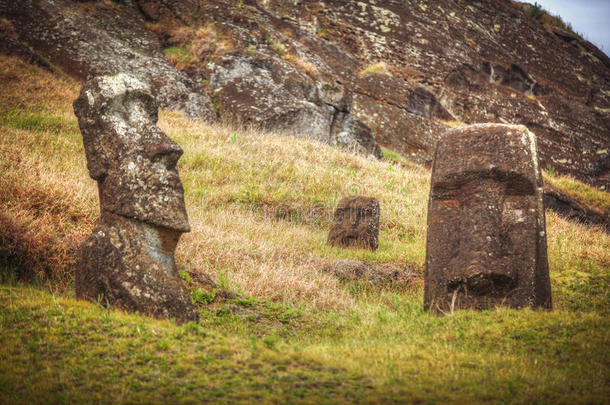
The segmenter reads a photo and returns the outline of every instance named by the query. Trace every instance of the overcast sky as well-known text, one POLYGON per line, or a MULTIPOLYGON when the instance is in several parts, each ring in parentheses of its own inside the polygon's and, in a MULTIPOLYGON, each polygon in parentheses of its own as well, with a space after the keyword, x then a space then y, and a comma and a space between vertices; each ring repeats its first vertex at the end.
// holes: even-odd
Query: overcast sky
MULTIPOLYGON (((610 54, 610 0, 537 0, 537 3, 552 14, 561 16, 565 23, 570 23, 575 31, 581 34, 588 40, 594 44, 608 55, 610 54)), ((528 1, 533 4, 534 0, 528 1)))

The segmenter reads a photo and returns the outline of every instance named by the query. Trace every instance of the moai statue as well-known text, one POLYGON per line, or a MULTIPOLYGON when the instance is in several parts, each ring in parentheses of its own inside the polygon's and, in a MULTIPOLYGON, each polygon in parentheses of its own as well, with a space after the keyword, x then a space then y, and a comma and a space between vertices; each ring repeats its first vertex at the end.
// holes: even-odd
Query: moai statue
POLYGON ((99 76, 86 84, 74 104, 74 111, 79 120, 90 176, 98 182, 101 216, 98 224, 80 248, 75 268, 77 297, 163 318, 174 318, 179 322, 198 321, 198 315, 180 278, 174 260, 174 251, 181 234, 190 230, 183 195, 183 190, 176 165, 183 151, 157 127, 158 109, 148 87, 130 75, 99 76))
POLYGON ((349 248, 364 248, 377 251, 379 243, 378 238, 380 209, 379 202, 374 198, 358 196, 349 196, 342 199, 335 210, 333 222, 327 241, 327 245, 349 248))
POLYGON ((548 266, 541 173, 538 165, 535 135, 522 125, 478 124, 449 130, 438 143, 433 167, 429 200, 424 302, 426 309, 444 312, 467 308, 483 309, 503 305, 515 308, 540 307, 551 309, 551 293, 548 266))

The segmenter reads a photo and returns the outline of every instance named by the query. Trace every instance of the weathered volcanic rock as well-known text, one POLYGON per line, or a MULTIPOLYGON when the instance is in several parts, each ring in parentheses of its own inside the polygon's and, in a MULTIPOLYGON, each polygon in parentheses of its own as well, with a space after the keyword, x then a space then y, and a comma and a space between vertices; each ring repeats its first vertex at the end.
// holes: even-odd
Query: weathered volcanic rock
POLYGON ((74 110, 79 120, 90 176, 98 182, 101 211, 99 224, 81 246, 75 268, 77 297, 95 301, 99 299, 108 304, 158 317, 175 318, 181 322, 199 319, 188 294, 182 284, 174 260, 174 250, 181 234, 190 230, 183 197, 183 191, 176 165, 183 151, 156 126, 158 109, 147 85, 126 74, 96 78, 84 86, 79 97, 74 103, 74 110))
MULTIPOLYGON (((610 59, 588 42, 572 34, 568 35, 529 17, 518 2, 495 0, 471 2, 447 0, 399 2, 393 0, 357 1, 323 0, 303 0, 296 2, 280 0, 245 0, 242 7, 234 7, 232 0, 215 0, 201 3, 189 24, 215 27, 216 38, 227 43, 231 53, 265 55, 280 63, 287 63, 316 82, 339 83, 352 98, 349 113, 372 130, 377 142, 420 163, 431 163, 438 137, 448 125, 494 122, 526 125, 537 137, 541 167, 551 166, 560 174, 568 174, 580 180, 610 189, 610 171, 605 163, 610 149, 610 59)), ((207 63, 222 63, 222 52, 218 48, 205 54, 198 69, 190 67, 184 70, 195 79, 210 80, 207 63)), ((164 13, 185 16, 183 2, 163 0, 164 13)), ((289 87, 273 87, 276 91, 289 92, 289 87)))
POLYGON ((351 96, 340 84, 321 81, 316 84, 312 79, 289 64, 261 53, 254 57, 237 53, 224 56, 220 64, 211 64, 211 76, 210 84, 219 106, 219 113, 222 118, 292 135, 312 139, 364 155, 372 155, 378 158, 382 156, 381 150, 370 128, 350 114, 351 96))
POLYGON ((335 211, 333 223, 328 238, 328 244, 333 246, 363 248, 374 250, 378 248, 379 221, 380 209, 379 202, 374 198, 358 196, 349 196, 340 201, 335 211))
POLYGON ((216 116, 209 98, 204 91, 183 73, 176 70, 168 61, 162 52, 155 36, 148 30, 142 17, 136 8, 112 2, 89 2, 82 4, 65 0, 34 0, 12 1, 0 0, 0 15, 12 22, 21 43, 27 43, 30 48, 69 74, 84 80, 101 75, 112 75, 123 72, 136 76, 140 81, 147 82, 160 107, 184 111, 190 117, 208 121, 216 120, 216 116))
MULTIPOLYGON (((366 153, 380 155, 376 142, 417 162, 430 165, 438 138, 447 126, 491 122, 525 125, 536 134, 541 167, 551 166, 558 173, 610 190, 610 59, 589 42, 565 30, 528 17, 526 5, 507 0, 459 1, 452 0, 418 1, 373 0, 355 1, 331 0, 249 0, 237 3, 233 0, 156 0, 102 1, 34 0, 16 1, 0 0, 0 17, 5 17, 15 25, 19 42, 68 73, 79 77, 128 71, 148 80, 160 106, 184 110, 206 120, 216 116, 208 97, 213 98, 220 117, 258 124, 266 128, 310 137, 366 153), (177 73, 160 51, 162 46, 181 74, 177 73)), ((13 42, 0 48, 24 55, 13 42)))
POLYGON ((551 308, 551 295, 548 266, 541 173, 538 164, 535 136, 524 126, 493 124, 478 124, 447 131, 437 147, 433 169, 429 203, 424 302, 427 309, 445 311, 462 308, 487 308, 498 305, 505 305, 516 308, 529 307, 551 308))
POLYGON ((113 214, 106 213, 80 248, 76 264, 76 294, 78 298, 113 306, 129 311, 135 311, 155 317, 168 319, 174 318, 180 323, 198 320, 198 315, 193 306, 188 293, 182 284, 174 262, 174 251, 181 232, 113 214))

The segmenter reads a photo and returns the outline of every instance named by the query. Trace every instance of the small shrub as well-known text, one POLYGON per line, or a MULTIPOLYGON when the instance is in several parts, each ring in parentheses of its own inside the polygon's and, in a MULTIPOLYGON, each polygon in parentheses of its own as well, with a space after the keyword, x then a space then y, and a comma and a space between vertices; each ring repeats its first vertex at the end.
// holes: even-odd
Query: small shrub
POLYGON ((274 349, 279 341, 279 337, 275 335, 269 335, 271 336, 266 336, 263 338, 262 339, 263 344, 268 348, 270 349, 274 349))
POLYGON ((187 283, 191 281, 191 279, 190 275, 187 271, 183 270, 182 269, 179 273, 180 277, 187 283))
POLYGON ((205 292, 200 289, 195 289, 190 292, 192 302, 195 304, 207 305, 208 304, 214 300, 214 295, 205 292))
POLYGON ((530 5, 526 12, 528 16, 536 20, 538 20, 542 18, 545 13, 543 10, 541 5, 536 2, 532 5, 530 5))

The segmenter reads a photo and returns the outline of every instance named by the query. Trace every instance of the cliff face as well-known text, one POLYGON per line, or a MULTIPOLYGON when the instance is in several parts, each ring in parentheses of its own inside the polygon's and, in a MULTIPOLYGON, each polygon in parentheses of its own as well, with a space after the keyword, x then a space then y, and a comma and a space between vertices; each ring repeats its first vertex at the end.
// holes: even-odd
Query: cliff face
MULTIPOLYGON (((371 0, 367 1, 284 1, 278 0, 214 1, 128 0, 120 2, 65 3, 75 14, 88 10, 90 23, 107 32, 116 31, 112 18, 105 17, 110 6, 119 11, 114 18, 123 18, 138 28, 130 39, 128 27, 118 34, 132 49, 134 38, 152 38, 146 46, 158 53, 162 48, 175 67, 187 76, 197 92, 212 99, 217 116, 312 137, 336 145, 379 156, 377 142, 421 163, 430 163, 435 142, 448 126, 481 122, 501 122, 527 125, 538 137, 540 163, 594 185, 610 187, 610 59, 594 46, 561 28, 544 24, 526 15, 521 4, 505 0, 463 1, 458 0, 412 1, 371 0)), ((0 9, 15 26, 17 36, 48 57, 57 54, 33 40, 22 22, 33 16, 17 18, 12 4, 0 9)), ((50 0, 30 0, 26 4, 64 3, 50 0)), ((52 31, 51 23, 41 29, 52 31)))

